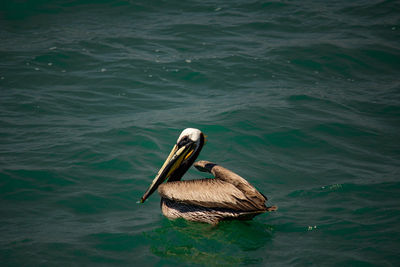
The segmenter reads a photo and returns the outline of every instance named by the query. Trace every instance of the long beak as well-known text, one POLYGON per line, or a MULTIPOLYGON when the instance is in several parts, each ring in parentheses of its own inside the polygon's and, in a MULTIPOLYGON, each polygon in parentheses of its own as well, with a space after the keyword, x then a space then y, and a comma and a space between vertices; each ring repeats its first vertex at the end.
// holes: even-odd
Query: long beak
POLYGON ((174 146, 166 160, 156 176, 149 187, 145 193, 142 197, 140 201, 142 203, 157 189, 159 185, 165 181, 182 163, 186 159, 193 153, 194 149, 193 144, 191 143, 180 148, 176 145, 174 146))

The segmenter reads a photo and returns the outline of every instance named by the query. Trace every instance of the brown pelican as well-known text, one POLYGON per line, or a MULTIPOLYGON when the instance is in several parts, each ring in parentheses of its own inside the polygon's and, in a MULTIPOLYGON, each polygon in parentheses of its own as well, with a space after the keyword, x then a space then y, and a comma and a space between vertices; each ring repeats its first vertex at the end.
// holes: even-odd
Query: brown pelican
POLYGON ((277 209, 275 206, 269 207, 265 205, 267 198, 253 187, 249 182, 235 173, 219 165, 206 161, 199 161, 194 163, 206 141, 205 136, 199 129, 188 128, 183 130, 168 157, 151 184, 141 199, 142 204, 158 187, 158 191, 161 196, 161 208, 164 215, 170 219, 183 218, 187 220, 215 224, 223 220, 227 220, 238 219, 242 220, 251 219, 255 216, 268 211, 273 211, 277 209), (198 170, 211 173, 215 179, 199 179, 195 180, 181 181, 181 178, 193 163, 198 170), (167 182, 163 184, 166 179, 167 182))

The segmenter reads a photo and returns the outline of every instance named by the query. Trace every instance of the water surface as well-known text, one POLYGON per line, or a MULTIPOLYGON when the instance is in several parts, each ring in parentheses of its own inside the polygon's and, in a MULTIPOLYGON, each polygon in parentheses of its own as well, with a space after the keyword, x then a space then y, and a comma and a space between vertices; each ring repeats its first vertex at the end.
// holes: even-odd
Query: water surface
MULTIPOLYGON (((395 1, 335 1, 181 1, 48 1, 2 2, 0 10, 0 258, 3 265, 129 265, 136 264, 172 266, 204 265, 327 266, 398 266, 399 234, 400 94, 399 4, 395 1), (161 165, 182 129, 195 126, 208 135, 208 141, 199 158, 219 163, 245 177, 269 198, 269 204, 279 206, 278 212, 261 215, 248 222, 225 222, 216 227, 178 220, 170 221, 162 216, 159 207, 159 197, 156 193, 144 204, 137 203, 161 165)), ((184 179, 202 178, 204 174, 190 169, 184 179)))

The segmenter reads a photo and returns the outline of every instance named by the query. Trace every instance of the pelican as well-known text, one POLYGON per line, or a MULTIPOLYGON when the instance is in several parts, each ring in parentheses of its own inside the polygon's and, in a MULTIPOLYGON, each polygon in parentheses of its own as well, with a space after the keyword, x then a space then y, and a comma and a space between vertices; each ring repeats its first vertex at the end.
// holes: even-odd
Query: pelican
POLYGON ((170 219, 183 218, 190 221, 203 222, 213 224, 217 224, 221 221, 226 220, 247 220, 251 219, 255 216, 268 211, 273 211, 278 208, 274 206, 268 207, 265 205, 267 198, 242 177, 231 171, 217 164, 203 160, 195 162, 206 142, 205 136, 200 130, 192 128, 188 128, 183 130, 169 155, 149 187, 142 197, 140 202, 143 203, 157 188, 161 198, 160 206, 163 214, 170 219), (181 179, 193 163, 199 171, 211 173, 215 178, 190 180, 181 181, 181 179), (163 183, 166 179, 167 183, 163 183))

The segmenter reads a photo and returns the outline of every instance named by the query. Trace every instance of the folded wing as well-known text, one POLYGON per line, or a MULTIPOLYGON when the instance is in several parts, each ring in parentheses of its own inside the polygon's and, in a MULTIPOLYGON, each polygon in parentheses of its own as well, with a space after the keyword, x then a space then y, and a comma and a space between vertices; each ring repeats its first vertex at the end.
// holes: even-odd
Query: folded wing
POLYGON ((200 179, 198 180, 180 181, 170 182, 160 185, 158 189, 160 195, 165 198, 178 202, 190 205, 194 205, 202 207, 218 209, 229 209, 237 211, 266 211, 265 199, 256 201, 254 201, 253 196, 247 196, 245 191, 244 192, 234 185, 228 182, 218 179, 200 179))

